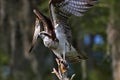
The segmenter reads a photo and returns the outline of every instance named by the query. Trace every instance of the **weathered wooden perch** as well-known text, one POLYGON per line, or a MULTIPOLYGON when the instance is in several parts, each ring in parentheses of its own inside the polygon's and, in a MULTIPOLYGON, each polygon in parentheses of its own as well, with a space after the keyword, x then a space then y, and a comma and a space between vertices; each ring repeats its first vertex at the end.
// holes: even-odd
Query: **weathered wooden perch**
POLYGON ((68 77, 67 73, 68 75, 68 70, 69 66, 68 65, 66 66, 63 62, 62 60, 56 58, 57 66, 58 64, 58 68, 57 71, 54 67, 53 70, 53 72, 51 73, 53 73, 57 76, 59 80, 73 80, 73 77, 76 75, 74 74, 70 77, 68 77))

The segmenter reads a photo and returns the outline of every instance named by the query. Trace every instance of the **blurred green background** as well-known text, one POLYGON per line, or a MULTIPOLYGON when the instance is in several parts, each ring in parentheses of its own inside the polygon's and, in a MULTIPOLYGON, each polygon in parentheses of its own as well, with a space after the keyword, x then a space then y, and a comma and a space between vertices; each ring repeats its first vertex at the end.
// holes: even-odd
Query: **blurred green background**
MULTIPOLYGON (((55 62, 53 53, 48 49, 44 46, 41 40, 39 40, 31 54, 27 54, 30 47, 34 30, 34 26, 35 16, 33 13, 33 9, 37 8, 43 13, 49 17, 48 2, 48 0, 0 0, 0 80, 57 80, 57 79, 54 74, 50 73, 52 72, 52 68, 55 66, 55 62)), ((72 26, 73 42, 77 49, 81 49, 85 51, 87 56, 88 56, 88 60, 80 62, 81 63, 70 64, 71 68, 71 73, 75 73, 76 75, 74 79, 75 80, 120 80, 120 26, 120 0, 99 0, 98 4, 94 7, 88 11, 87 11, 83 17, 77 17, 73 16, 70 18, 70 22, 72 26)))

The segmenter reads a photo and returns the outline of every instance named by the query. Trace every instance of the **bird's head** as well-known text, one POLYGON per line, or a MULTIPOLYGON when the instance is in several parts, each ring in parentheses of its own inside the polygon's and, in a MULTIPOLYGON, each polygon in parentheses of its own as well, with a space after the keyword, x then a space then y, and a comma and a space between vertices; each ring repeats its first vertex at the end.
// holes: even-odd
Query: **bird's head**
POLYGON ((48 32, 42 31, 40 32, 38 37, 42 38, 40 39, 45 39, 45 37, 50 38, 52 37, 47 33, 48 32))
POLYGON ((58 44, 58 40, 53 40, 51 35, 44 31, 42 31, 41 33, 40 31, 39 37, 42 39, 45 46, 51 49, 56 49, 57 48, 59 43, 58 44))

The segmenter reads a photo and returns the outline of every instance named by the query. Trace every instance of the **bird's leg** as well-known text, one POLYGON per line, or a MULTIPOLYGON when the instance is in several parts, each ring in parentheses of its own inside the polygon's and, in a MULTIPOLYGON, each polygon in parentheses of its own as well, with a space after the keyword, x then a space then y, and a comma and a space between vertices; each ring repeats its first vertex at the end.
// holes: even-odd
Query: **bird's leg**
POLYGON ((64 50, 62 56, 63 61, 62 59, 61 63, 62 61, 62 65, 63 63, 66 68, 69 67, 69 66, 66 60, 66 51, 67 53, 66 48, 67 43, 65 43, 64 46, 64 50))
POLYGON ((64 46, 63 57, 64 62, 65 61, 65 57, 66 49, 66 42, 64 46))

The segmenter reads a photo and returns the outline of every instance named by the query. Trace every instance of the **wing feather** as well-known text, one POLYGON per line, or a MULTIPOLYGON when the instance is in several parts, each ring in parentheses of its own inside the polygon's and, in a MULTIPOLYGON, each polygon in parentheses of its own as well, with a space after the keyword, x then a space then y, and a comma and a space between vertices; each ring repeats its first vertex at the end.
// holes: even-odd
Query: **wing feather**
MULTIPOLYGON (((84 11, 85 12, 91 8, 97 0, 51 0, 50 4, 49 5, 50 9, 51 19, 53 21, 50 21, 54 23, 53 24, 55 30, 55 34, 58 36, 56 36, 60 41, 61 39, 66 41, 67 39, 68 45, 68 47, 70 48, 69 50, 74 51, 74 49, 72 50, 71 50, 72 46, 72 37, 70 23, 69 25, 68 20, 71 16, 72 15, 78 16, 82 16, 84 15, 84 11), (62 35, 62 39, 61 37, 62 35)), ((75 49, 76 54, 75 53, 71 54, 69 53, 68 55, 66 54, 68 58, 71 58, 73 60, 78 60, 82 59, 80 58, 85 59, 85 57, 81 57, 82 55, 77 54, 77 52, 75 49)))
POLYGON ((58 3, 53 3, 55 6, 56 7, 60 8, 58 9, 65 12, 71 14, 78 16, 83 16, 81 14, 86 11, 94 5, 97 1, 98 0, 63 0, 62 2, 58 3))
POLYGON ((33 37, 32 44, 29 50, 29 52, 30 54, 34 46, 37 41, 38 36, 41 30, 40 25, 40 23, 38 18, 36 18, 35 24, 35 28, 33 37))
POLYGON ((52 18, 53 21, 51 22, 54 22, 55 25, 56 23, 60 24, 63 30, 63 31, 65 34, 68 40, 68 41, 72 42, 70 41, 72 37, 71 35, 71 31, 70 26, 68 22, 69 17, 72 15, 79 16, 83 16, 84 12, 85 12, 94 5, 97 1, 98 0, 51 0, 51 1, 50 5, 52 5, 53 7, 50 6, 50 10, 51 12, 52 10, 51 14, 52 18))

